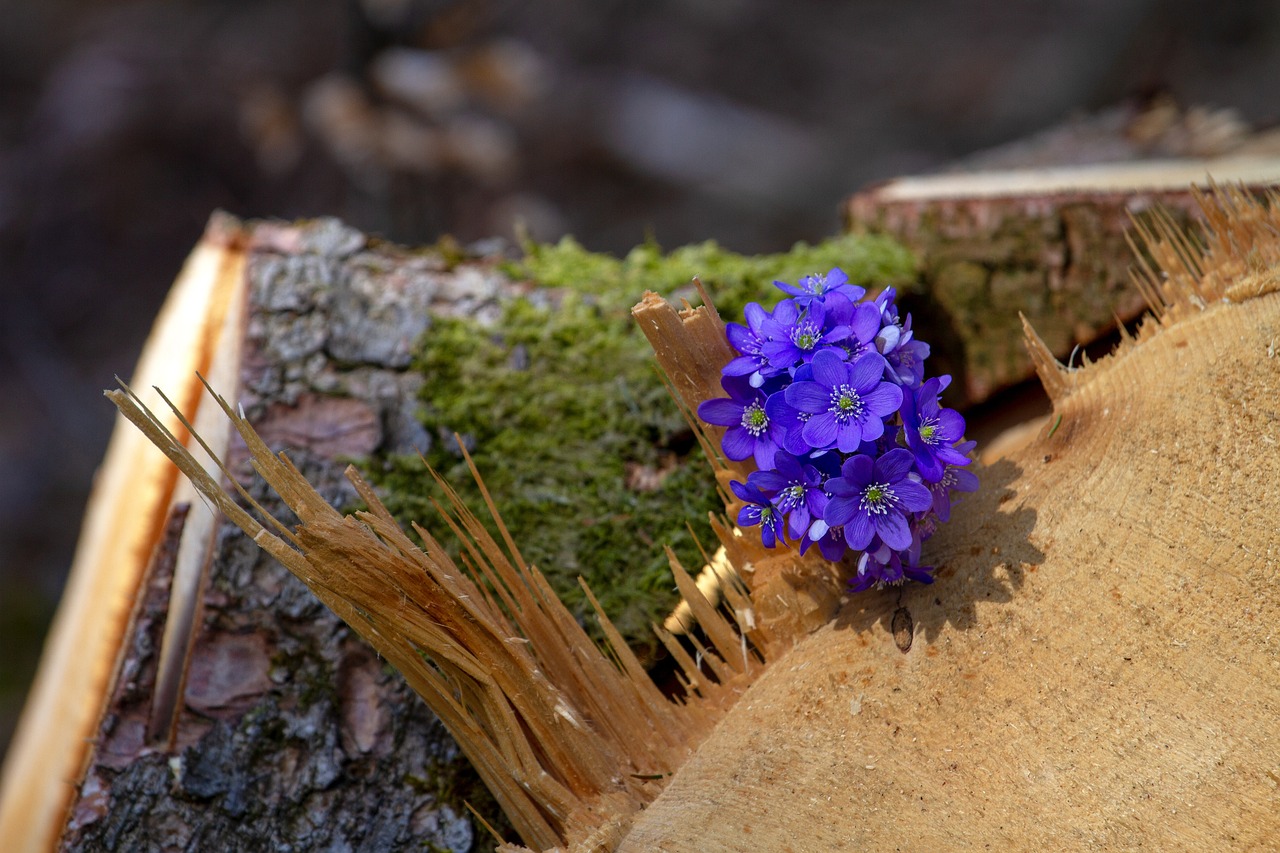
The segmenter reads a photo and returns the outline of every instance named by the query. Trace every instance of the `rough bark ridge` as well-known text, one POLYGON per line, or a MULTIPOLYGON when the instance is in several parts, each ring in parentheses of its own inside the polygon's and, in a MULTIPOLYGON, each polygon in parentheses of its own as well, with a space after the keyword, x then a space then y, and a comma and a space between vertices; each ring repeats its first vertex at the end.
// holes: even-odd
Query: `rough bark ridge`
MULTIPOLYGON (((173 755, 145 741, 148 704, 169 580, 164 559, 153 561, 148 595, 125 656, 119 686, 61 844, 67 850, 233 849, 238 850, 388 850, 419 843, 457 851, 471 849, 475 833, 462 801, 469 801, 500 821, 484 789, 438 721, 396 675, 296 578, 225 522, 213 560, 173 755)), ((427 441, 413 416, 419 379, 407 371, 412 343, 424 331, 429 313, 484 312, 508 284, 483 261, 448 269, 438 257, 371 247, 364 236, 329 220, 296 227, 258 225, 252 232, 248 269, 251 309, 241 399, 247 413, 275 448, 287 449, 311 482, 336 506, 350 505, 355 496, 334 458, 366 454, 383 445, 407 452, 427 441)), ((272 511, 282 512, 282 504, 258 485, 254 494, 272 511)), ((248 474, 242 447, 237 472, 248 474)))

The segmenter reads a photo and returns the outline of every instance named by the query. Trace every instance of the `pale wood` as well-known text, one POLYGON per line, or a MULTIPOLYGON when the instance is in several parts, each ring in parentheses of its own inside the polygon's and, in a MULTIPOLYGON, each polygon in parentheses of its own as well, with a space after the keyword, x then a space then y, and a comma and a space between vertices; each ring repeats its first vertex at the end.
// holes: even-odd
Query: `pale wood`
POLYGON ((1071 371, 1052 361, 1037 338, 1029 342, 1054 401, 1054 413, 1030 445, 978 471, 983 489, 965 499, 926 548, 925 558, 939 566, 938 581, 854 597, 830 623, 770 666, 633 826, 618 851, 1062 849, 1274 850, 1280 834, 1280 644, 1272 629, 1280 617, 1280 492, 1280 293, 1275 292, 1277 214, 1229 192, 1211 206, 1208 258, 1185 254, 1170 230, 1151 235, 1166 272, 1143 287, 1157 299, 1157 316, 1107 360, 1071 371))
MULTIPOLYGON (((94 486, 64 595, 47 638, 41 662, 0 777, 0 849, 17 852, 51 850, 62 829, 64 819, 90 750, 90 742, 108 699, 133 604, 154 545, 159 541, 177 479, 174 468, 136 431, 116 428, 94 486)), ((140 358, 134 377, 149 401, 160 402, 151 385, 167 387, 182 410, 194 414, 199 400, 195 372, 207 369, 228 312, 242 297, 244 254, 241 234, 231 222, 215 218, 205 238, 190 255, 165 303, 140 358)), ((182 433, 176 418, 168 417, 169 428, 182 433)))
POLYGON ((1241 184, 1259 195, 1280 180, 1280 157, 1270 154, 1013 169, 900 178, 856 192, 845 204, 846 228, 887 234, 915 250, 921 258, 921 288, 903 299, 933 346, 935 369, 952 374, 955 380, 949 393, 952 404, 978 403, 1033 376, 1033 367, 1020 345, 1019 312, 1026 315, 1057 359, 1067 360, 1073 351, 1113 334, 1119 325, 1135 320, 1147 307, 1140 292, 1129 285, 1129 269, 1137 260, 1126 239, 1135 218, 1142 223, 1158 208, 1184 226, 1200 215, 1194 187, 1241 184))

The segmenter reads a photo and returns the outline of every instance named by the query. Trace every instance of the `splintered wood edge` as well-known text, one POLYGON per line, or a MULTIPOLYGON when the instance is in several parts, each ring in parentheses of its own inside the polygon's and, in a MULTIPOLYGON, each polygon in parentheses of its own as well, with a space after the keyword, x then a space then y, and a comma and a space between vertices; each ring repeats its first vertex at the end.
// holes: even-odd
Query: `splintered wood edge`
MULTIPOLYGON (((0 779, 0 848, 8 852, 54 850, 91 751, 91 744, 110 693, 134 602, 153 549, 162 534, 178 473, 144 436, 121 419, 117 420, 85 514, 67 585, 45 643, 41 662, 21 716, 0 779)), ((196 412, 200 389, 194 374, 209 369, 230 307, 243 299, 247 232, 231 217, 215 216, 175 281, 138 361, 134 381, 142 388, 160 385, 181 390, 175 400, 188 413, 196 412)), ((169 418, 169 429, 186 438, 176 419, 169 418)))
POLYGON ((1120 325, 1121 341, 1112 353, 1094 363, 1083 357, 1081 367, 1064 366, 1058 361, 1025 317, 1021 315, 1025 342, 1036 372, 1056 411, 1073 392, 1112 368, 1127 352, 1161 331, 1218 304, 1242 302, 1280 291, 1280 191, 1273 187, 1260 197, 1242 184, 1222 186, 1207 178, 1208 190, 1190 187, 1203 216, 1199 234, 1185 232, 1167 213, 1157 208, 1149 221, 1134 220, 1135 235, 1128 235, 1135 259, 1130 276, 1151 310, 1132 336, 1120 325), (1142 254, 1143 249, 1153 257, 1150 263, 1142 254))

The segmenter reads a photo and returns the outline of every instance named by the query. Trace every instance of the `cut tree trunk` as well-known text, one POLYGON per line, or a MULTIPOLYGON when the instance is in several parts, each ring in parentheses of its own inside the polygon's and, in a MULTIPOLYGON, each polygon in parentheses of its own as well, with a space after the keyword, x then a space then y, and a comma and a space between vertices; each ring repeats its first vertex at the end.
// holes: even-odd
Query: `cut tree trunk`
POLYGON ((1024 449, 978 471, 982 485, 925 546, 925 558, 938 566, 937 582, 854 597, 832 622, 803 641, 755 682, 615 849, 622 851, 1061 849, 1274 850, 1280 835, 1280 647, 1272 629, 1280 615, 1280 534, 1276 525, 1280 468, 1280 216, 1233 195, 1210 208, 1214 236, 1204 259, 1167 231, 1153 246, 1164 274, 1143 275, 1140 288, 1161 314, 1107 359, 1072 371, 1059 365, 1028 325, 1029 354, 1054 404, 1053 417, 1024 449))
MULTIPOLYGON (((501 827, 503 818, 446 731, 404 682, 296 579, 223 520, 196 537, 194 560, 178 558, 178 538, 213 516, 193 492, 129 503, 117 494, 109 509, 155 530, 128 554, 89 572, 99 578, 124 574, 130 608, 111 614, 119 644, 112 647, 82 633, 69 642, 86 659, 119 658, 100 698, 49 671, 53 708, 75 701, 100 713, 86 757, 71 756, 52 774, 45 765, 28 774, 31 811, 17 812, 18 785, 9 778, 0 833, 5 851, 50 850, 58 837, 66 850, 388 850, 422 843, 454 851, 473 849, 476 834, 463 802, 471 802, 501 827)), ((238 298, 249 302, 228 346, 170 378, 141 371, 138 382, 162 382, 169 391, 201 370, 234 396, 274 448, 285 450, 334 506, 350 506, 356 497, 342 474, 346 459, 385 449, 408 454, 428 441, 415 417, 421 378, 408 369, 411 349, 431 316, 484 311, 511 287, 488 260, 448 267, 436 254, 372 247, 363 235, 332 221, 247 227, 217 216, 197 253, 234 244, 240 253, 238 298)), ((45 736, 55 747, 77 741, 30 712, 29 730, 45 736)), ((129 459, 127 477, 156 459, 173 487, 173 466, 148 445, 152 459, 129 459)), ((231 445, 235 476, 252 484, 243 445, 231 445)), ((164 359, 183 348, 165 339, 155 347, 164 359)), ((184 411, 194 411, 193 400, 178 398, 184 411)), ((282 504, 258 494, 278 514, 282 504)))
MULTIPOLYGON (((81 699, 101 713, 87 757, 66 756, 50 788, 45 778, 30 785, 37 830, 24 833, 8 775, 0 831, 6 850, 47 850, 59 836, 65 849, 151 849, 173 845, 206 849, 386 849, 424 841, 465 850, 474 832, 459 803, 479 796, 451 741, 425 707, 303 584, 224 523, 204 537, 211 554, 191 619, 194 640, 177 655, 185 681, 162 674, 160 621, 174 612, 169 593, 184 559, 169 550, 204 505, 179 496, 153 504, 146 548, 133 556, 137 606, 115 617, 116 672, 81 699), (156 695, 169 695, 174 717, 157 713, 156 695), (71 804, 62 786, 75 779, 71 804)), ((936 590, 916 588, 902 602, 926 640, 904 657, 900 643, 878 646, 899 602, 871 595, 843 633, 838 622, 795 650, 823 663, 811 675, 835 681, 806 685, 802 709, 770 698, 792 663, 775 667, 728 720, 697 757, 638 821, 631 844, 682 844, 662 834, 681 824, 694 830, 688 849, 705 849, 722 824, 672 794, 700 785, 715 793, 694 803, 724 802, 744 834, 721 849, 748 849, 752 826, 766 827, 759 848, 792 823, 747 820, 761 800, 721 791, 699 767, 729 767, 762 785, 787 738, 812 738, 833 750, 830 766, 844 772, 885 767, 874 754, 839 750, 841 731, 785 725, 771 706, 796 718, 817 707, 834 722, 830 702, 841 703, 857 726, 902 726, 901 719, 935 712, 924 701, 899 709, 893 686, 957 697, 947 714, 978 709, 987 660, 1000 660, 1000 677, 1018 690, 988 692, 1001 701, 1038 694, 1009 658, 989 658, 986 638, 997 637, 1041 670, 1053 667, 1061 651, 1036 650, 1035 614, 993 609, 1030 589, 1065 614, 1072 594, 1087 590, 1096 620, 1077 618, 1061 635, 1082 646, 1074 687, 1108 711, 1098 674, 1107 669, 1084 631, 1126 614, 1111 592, 1155 620, 1157 587, 1130 578, 1146 529, 1132 543, 1032 536, 1046 518, 1066 526, 1106 510, 1092 497, 1131 483, 1125 465, 1108 467, 1116 482, 1101 480, 1090 465, 1111 453, 1168 453, 1168 440, 1140 447, 1110 443, 1172 413, 1119 405, 1126 430, 1112 432, 1107 396, 1081 392, 1063 400, 1063 422, 1030 455, 987 471, 988 488, 970 512, 993 511, 939 538, 943 578, 936 590), (1095 564, 1067 572, 1070 547, 1099 556, 1105 543, 1119 549, 1114 580, 1095 564), (763 719, 769 712, 782 730, 755 742, 740 735, 763 719), (1012 550, 1002 558, 983 551, 998 533, 1012 550), (1023 482, 1035 482, 1035 505, 1023 496, 1023 482), (1083 399, 1097 403, 1084 414, 1072 414, 1083 399), (1078 449, 1087 437, 1102 444, 1088 452, 1078 449), (835 647, 845 668, 825 658, 835 647)), ((413 414, 420 379, 408 370, 410 348, 431 313, 484 310, 512 285, 483 259, 448 269, 435 257, 377 244, 334 222, 244 227, 220 220, 209 239, 242 247, 248 306, 238 395, 250 420, 274 447, 286 450, 324 497, 340 507, 354 502, 336 459, 392 446, 405 452, 425 442, 413 414)), ((1089 767, 1052 752, 1039 767, 1021 767, 1048 797, 1059 778, 1080 786, 1089 767)), ((1132 742, 1095 737, 1097 750, 1133 749, 1134 760, 1152 761, 1159 729, 1125 717, 1132 742)), ((839 802, 865 816, 892 794, 871 775, 839 802)), ((1160 639, 1130 638, 1143 655, 1145 680, 1165 671, 1195 676, 1158 650, 1160 639)), ((1148 530, 1161 541, 1187 547, 1188 511, 1148 530)), ((1231 728, 1232 745, 1275 749, 1265 724, 1253 738, 1231 728)), ((1267 791, 1214 775, 1216 789, 1259 797, 1267 791)), ((1219 609, 1188 627, 1188 636, 1222 628, 1219 609)), ((1247 609, 1243 586, 1203 585, 1247 609)), ((973 720, 966 749, 997 750, 973 720)), ((963 781, 973 793, 993 766, 977 761, 963 781)), ((1178 594, 1195 597, 1204 578, 1186 570, 1178 594)), ((994 805, 958 796, 943 802, 955 811, 994 805)), ((1129 376, 1107 394, 1127 401, 1137 380, 1129 376)), ((1275 569, 1268 555, 1246 565, 1260 578, 1275 569)), ((1199 647, 1193 665, 1209 667, 1218 649, 1199 647)), ((1170 506, 1172 484, 1164 483, 1150 507, 1170 506)), ((1240 543, 1269 542, 1250 526, 1240 530, 1240 543)), ((275 512, 283 505, 253 486, 253 495, 275 512)), ((81 635, 68 645, 68 657, 93 645, 81 635)), ((1191 372, 1182 379, 1196 389, 1213 378, 1191 372)), ((1241 665, 1246 676, 1269 659, 1254 656, 1241 665)), ((1201 347, 1194 352, 1224 360, 1230 351, 1201 347)), ((858 750, 874 742, 872 730, 858 730, 858 750)), ((913 753, 892 759, 907 768, 924 757, 913 753)), ((1074 714, 1078 699, 1049 691, 1074 714)), ((1227 502, 1208 482, 1196 482, 1202 493, 1227 502)), ((1177 420, 1174 442, 1196 430, 1177 420)), ((1217 682, 1188 699, 1219 696, 1217 682)), ((1082 816, 1097 803, 1067 800, 1082 816)), ((1271 619, 1269 598, 1250 613, 1271 619)), ((1192 465, 1191 451, 1177 444, 1180 464, 1192 465)), ((999 720, 1014 724, 1017 715, 1000 705, 999 720)), ((1205 563, 1238 557, 1208 550, 1205 563)), ((1148 342, 1178 349, 1175 335, 1148 342)), ((1096 250, 1085 240, 1074 249, 1083 258, 1096 250)), ((1262 396, 1244 402, 1267 414, 1262 396)), ((917 779, 922 786, 949 778, 935 775, 917 779)), ((243 455, 233 472, 248 480, 243 455)), ((913 828, 946 847, 946 837, 913 828)), ((1039 741, 1007 739, 1029 750, 1039 741)), ((1164 758, 1151 766, 1174 772, 1164 758)), ((797 841, 797 849, 829 849, 797 841)), ((1209 396, 1204 411, 1223 402, 1209 396)), ((946 714, 933 725, 953 726, 946 714)), ((1230 322, 1229 334, 1248 337, 1230 322)))
POLYGON ((888 234, 919 253, 922 264, 920 290, 902 301, 934 347, 936 370, 953 375, 952 402, 957 405, 978 403, 1034 374, 1022 341, 1019 314, 1029 319, 1055 356, 1066 362, 1074 352, 1114 333, 1118 324, 1134 321, 1147 307, 1129 280, 1135 254, 1126 238, 1135 218, 1142 219, 1157 207, 1183 226, 1199 213, 1191 185, 1207 186, 1209 174, 1220 184, 1242 185, 1261 195, 1280 177, 1280 158, 1251 156, 1213 160, 1176 160, 942 175, 894 180, 851 196, 845 207, 846 228, 888 234))

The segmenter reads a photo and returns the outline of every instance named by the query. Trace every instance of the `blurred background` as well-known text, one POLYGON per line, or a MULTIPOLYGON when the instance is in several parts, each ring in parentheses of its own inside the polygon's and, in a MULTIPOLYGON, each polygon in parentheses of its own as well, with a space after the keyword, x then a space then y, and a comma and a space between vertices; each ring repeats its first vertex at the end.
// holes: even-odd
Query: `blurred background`
POLYGON ((0 757, 5 749, 69 564, 93 472, 105 449, 113 411, 100 394, 116 374, 127 376, 165 291, 214 208, 245 217, 339 215, 359 228, 405 243, 511 237, 518 221, 538 240, 573 234, 591 250, 622 252, 651 236, 667 247, 710 238, 741 252, 776 251, 838 230, 837 202, 869 182, 942 168, 972 154, 1103 109, 1160 97, 1230 109, 1227 118, 1267 128, 1280 114, 1280 5, 1262 0, 1082 0, 866 2, 731 0, 560 0, 551 4, 490 0, 0 0, 0 615, 0 757))

